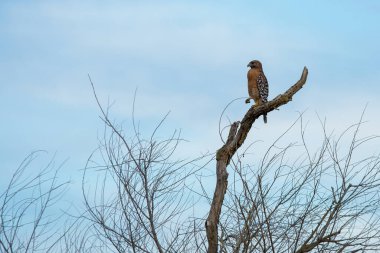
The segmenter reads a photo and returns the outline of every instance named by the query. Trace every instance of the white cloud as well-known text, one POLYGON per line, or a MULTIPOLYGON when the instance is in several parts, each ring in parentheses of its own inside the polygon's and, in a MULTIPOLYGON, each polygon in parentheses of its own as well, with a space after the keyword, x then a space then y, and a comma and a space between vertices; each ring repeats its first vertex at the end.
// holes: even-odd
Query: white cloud
MULTIPOLYGON (((379 79, 374 74, 373 79, 352 80, 352 76, 344 76, 339 68, 333 77, 323 72, 333 62, 338 66, 340 56, 345 55, 350 46, 340 47, 340 43, 348 38, 322 37, 325 28, 315 31, 304 27, 276 26, 286 21, 281 20, 271 23, 261 19, 259 11, 252 9, 252 14, 248 16, 239 12, 232 13, 226 6, 201 3, 181 2, 137 2, 98 3, 78 1, 28 3, 15 5, 8 14, 9 20, 7 31, 17 43, 23 42, 31 48, 24 48, 15 43, 15 50, 26 58, 17 58, 21 75, 26 79, 23 89, 32 96, 44 101, 73 108, 92 108, 96 107, 86 75, 90 72, 102 102, 106 103, 108 98, 116 102, 111 111, 121 120, 130 117, 134 88, 138 87, 136 118, 143 120, 148 124, 161 118, 167 111, 171 111, 168 128, 183 128, 184 137, 191 140, 191 150, 215 150, 220 144, 217 133, 219 115, 227 103, 237 96, 245 96, 246 83, 245 64, 251 57, 263 59, 271 87, 271 98, 283 91, 298 78, 303 66, 308 64, 310 72, 309 81, 303 90, 295 96, 294 101, 268 116, 268 125, 263 125, 260 118, 249 140, 271 140, 298 116, 297 111, 308 110, 310 120, 316 121, 315 110, 335 127, 341 129, 356 121, 364 105, 369 101, 368 117, 373 123, 372 131, 379 127, 377 112, 379 104, 375 94, 344 87, 357 87, 359 81, 366 83, 367 87, 376 86, 379 79), (339 79, 339 83, 331 83, 328 79, 339 79), (188 87, 194 81, 194 89, 188 87), (29 53, 34 53, 32 62, 29 53), (25 61, 33 63, 24 66, 25 61)), ((247 106, 238 103, 227 113, 232 121, 240 120, 247 106)))

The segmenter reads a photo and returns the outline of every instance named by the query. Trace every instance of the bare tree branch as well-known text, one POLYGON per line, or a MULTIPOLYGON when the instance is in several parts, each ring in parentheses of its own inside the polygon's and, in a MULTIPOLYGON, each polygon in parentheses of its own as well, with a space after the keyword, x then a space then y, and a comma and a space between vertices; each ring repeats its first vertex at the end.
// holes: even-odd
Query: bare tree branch
POLYGON ((42 151, 38 152, 34 152, 27 156, 15 172, 4 192, 0 194, 0 252, 8 253, 13 252, 51 252, 61 238, 57 233, 59 230, 56 225, 64 214, 54 215, 49 214, 49 210, 63 194, 65 186, 68 182, 58 183, 57 178, 58 169, 54 169, 54 160, 49 161, 48 164, 35 175, 26 175, 26 171, 42 151))
POLYGON ((218 226, 220 215, 225 193, 226 193, 228 181, 228 174, 226 169, 232 157, 244 142, 255 120, 262 115, 266 114, 287 103, 292 100, 293 95, 301 89, 305 83, 307 78, 308 72, 307 68, 305 67, 301 76, 300 80, 285 92, 274 99, 258 107, 252 106, 245 115, 241 122, 236 122, 231 125, 227 141, 217 152, 216 161, 217 159, 216 172, 217 177, 215 190, 212 203, 210 209, 206 222, 206 228, 208 243, 208 253, 216 253, 218 250, 218 226))

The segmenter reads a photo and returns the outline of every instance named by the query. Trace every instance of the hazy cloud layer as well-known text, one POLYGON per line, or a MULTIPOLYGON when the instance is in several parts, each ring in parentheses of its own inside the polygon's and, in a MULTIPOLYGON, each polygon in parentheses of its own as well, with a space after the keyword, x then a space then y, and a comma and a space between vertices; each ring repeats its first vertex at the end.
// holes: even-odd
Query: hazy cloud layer
MULTIPOLYGON (((269 81, 271 98, 282 92, 298 79, 305 64, 310 70, 308 83, 290 104, 268 115, 268 125, 258 122, 250 140, 272 141, 304 111, 312 141, 317 140, 318 124, 317 113, 322 118, 326 117, 332 129, 343 129, 358 120, 367 103, 365 134, 376 134, 380 125, 378 117, 380 72, 379 46, 380 42, 378 5, 375 1, 335 3, 328 1, 313 2, 277 1, 269 3, 246 1, 222 1, 217 3, 210 1, 112 1, 108 2, 94 1, 3 1, 0 5, 0 110, 3 120, 0 133, 1 147, 0 158, 9 173, 28 152, 37 149, 45 149, 51 152, 58 152, 58 157, 69 158, 67 172, 75 177, 96 145, 102 127, 87 75, 91 75, 103 104, 110 102, 113 118, 128 123, 131 116, 133 96, 137 87, 136 116, 144 131, 148 132, 170 110, 170 116, 162 132, 162 136, 176 129, 182 129, 183 137, 191 141, 180 151, 187 157, 207 151, 213 152, 221 143, 217 132, 220 113, 231 100, 246 96, 246 63, 254 58, 262 61, 269 81)), ((240 119, 248 107, 241 99, 233 103, 226 113, 223 124, 240 119)))

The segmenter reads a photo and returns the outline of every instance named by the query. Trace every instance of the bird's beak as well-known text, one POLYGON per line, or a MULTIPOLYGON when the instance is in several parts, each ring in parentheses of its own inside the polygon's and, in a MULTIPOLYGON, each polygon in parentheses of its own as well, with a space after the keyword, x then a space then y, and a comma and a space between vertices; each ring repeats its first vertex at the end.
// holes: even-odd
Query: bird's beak
POLYGON ((247 67, 250 67, 250 64, 248 64, 247 67))

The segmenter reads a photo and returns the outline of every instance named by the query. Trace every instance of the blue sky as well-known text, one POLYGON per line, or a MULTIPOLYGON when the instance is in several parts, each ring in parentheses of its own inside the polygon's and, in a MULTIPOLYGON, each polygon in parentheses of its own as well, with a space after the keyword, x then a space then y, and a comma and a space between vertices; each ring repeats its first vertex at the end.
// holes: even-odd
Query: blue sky
MULTIPOLYGON (((100 98, 105 105, 108 99, 114 103, 110 111, 117 121, 129 122, 134 91, 137 87, 136 115, 145 131, 149 131, 167 112, 172 111, 161 134, 180 128, 184 138, 189 140, 182 152, 189 157, 200 152, 213 151, 221 145, 217 132, 219 117, 225 105, 233 99, 246 96, 246 64, 253 59, 261 60, 270 85, 270 99, 285 90, 298 79, 304 65, 309 68, 309 78, 307 84, 290 104, 268 115, 268 125, 264 126, 260 119, 251 138, 272 141, 303 112, 310 126, 311 142, 315 134, 313 126, 318 124, 317 114, 327 118, 331 129, 343 129, 358 120, 367 103, 365 134, 379 134, 380 120, 378 116, 380 84, 380 3, 376 1, 298 1, 285 1, 0 1, 0 113, 1 117, 0 150, 1 172, 8 176, 30 151, 45 149, 59 161, 68 159, 64 166, 66 176, 72 179, 74 185, 80 181, 80 172, 92 151, 97 147, 98 137, 102 132, 102 126, 87 75, 91 75, 100 98)), ((239 120, 248 108, 243 99, 234 103, 226 112, 230 120, 239 120)), ((7 180, 7 176, 0 179, 0 186, 7 180)))

